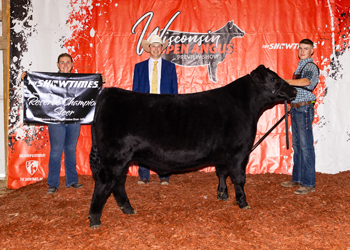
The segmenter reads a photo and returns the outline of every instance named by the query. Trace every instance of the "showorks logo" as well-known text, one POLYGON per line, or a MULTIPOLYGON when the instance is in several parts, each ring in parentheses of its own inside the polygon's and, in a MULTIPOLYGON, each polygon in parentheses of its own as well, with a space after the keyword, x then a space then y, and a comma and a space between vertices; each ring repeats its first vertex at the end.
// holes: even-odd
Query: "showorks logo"
POLYGON ((243 37, 245 33, 232 21, 229 21, 225 26, 213 32, 203 33, 180 32, 168 30, 163 37, 164 40, 169 39, 169 44, 165 52, 161 57, 178 65, 190 67, 207 65, 208 67, 209 79, 214 82, 217 82, 217 68, 219 63, 223 62, 227 54, 233 53, 234 49, 234 44, 230 41, 236 37, 243 37))
MULTIPOLYGON (((283 50, 298 49, 299 47, 299 43, 272 43, 270 44, 266 44, 262 46, 263 49, 274 50, 283 50)), ((318 48, 317 47, 317 43, 314 44, 314 49, 318 48)))
POLYGON ((38 169, 38 165, 39 165, 38 161, 34 160, 28 160, 30 161, 26 161, 26 167, 27 171, 30 175, 34 175, 38 169))

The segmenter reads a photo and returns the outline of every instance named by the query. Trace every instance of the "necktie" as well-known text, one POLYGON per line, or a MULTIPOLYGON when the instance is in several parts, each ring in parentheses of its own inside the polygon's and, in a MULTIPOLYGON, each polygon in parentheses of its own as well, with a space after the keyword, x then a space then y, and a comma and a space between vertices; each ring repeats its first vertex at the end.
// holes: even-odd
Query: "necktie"
POLYGON ((152 76, 152 82, 151 89, 151 93, 155 93, 155 95, 158 91, 158 76, 157 65, 158 61, 155 61, 154 64, 152 76))

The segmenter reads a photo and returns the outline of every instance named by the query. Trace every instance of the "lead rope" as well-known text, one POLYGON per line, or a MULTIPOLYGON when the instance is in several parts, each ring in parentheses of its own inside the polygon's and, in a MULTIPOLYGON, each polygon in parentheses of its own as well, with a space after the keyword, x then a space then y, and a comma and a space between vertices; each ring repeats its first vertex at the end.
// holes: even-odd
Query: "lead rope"
MULTIPOLYGON (((288 123, 288 115, 289 113, 287 107, 287 100, 285 100, 284 103, 285 110, 285 114, 270 130, 254 145, 251 151, 251 152, 267 137, 272 131, 275 127, 276 127, 285 119, 286 138, 286 146, 288 150, 289 148, 289 142, 288 123)), ((312 93, 314 91, 302 86, 294 86, 292 87, 301 88, 312 93)), ((262 85, 264 88, 268 90, 272 93, 276 95, 274 92, 268 89, 263 85, 262 85)), ((315 64, 319 73, 319 69, 318 67, 315 63, 311 62, 308 62, 315 64)), ((302 72, 305 67, 308 63, 306 63, 302 69, 301 72, 302 72)), ((278 91, 279 93, 279 90, 278 91)))
POLYGON ((278 121, 276 123, 273 127, 271 127, 269 131, 265 133, 263 137, 255 144, 251 150, 251 152, 269 135, 272 131, 274 129, 285 119, 286 121, 286 143, 287 149, 289 149, 289 145, 288 128, 288 113, 289 113, 287 109, 287 101, 286 99, 284 103, 285 109, 285 115, 278 121))
POLYGON ((289 140, 288 125, 288 111, 287 104, 287 100, 284 101, 285 113, 285 121, 286 137, 286 146, 288 150, 289 148, 289 140))

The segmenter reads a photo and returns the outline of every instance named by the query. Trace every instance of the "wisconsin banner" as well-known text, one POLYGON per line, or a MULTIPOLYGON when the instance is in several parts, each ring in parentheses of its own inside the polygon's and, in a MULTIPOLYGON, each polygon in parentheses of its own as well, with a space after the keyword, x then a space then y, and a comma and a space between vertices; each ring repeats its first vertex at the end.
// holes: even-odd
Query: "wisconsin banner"
POLYGON ((24 122, 27 123, 74 123, 87 124, 91 123, 93 119, 97 96, 102 89, 102 76, 98 74, 75 74, 32 72, 28 72, 24 80, 24 122))

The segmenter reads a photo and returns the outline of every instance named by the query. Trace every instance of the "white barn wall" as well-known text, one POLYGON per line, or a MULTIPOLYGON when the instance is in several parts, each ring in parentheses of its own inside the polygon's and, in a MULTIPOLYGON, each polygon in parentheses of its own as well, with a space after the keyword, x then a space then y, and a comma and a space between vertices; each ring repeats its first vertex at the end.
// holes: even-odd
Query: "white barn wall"
MULTIPOLYGON (((33 18, 31 27, 35 27, 36 31, 30 30, 25 31, 27 34, 27 39, 29 51, 23 53, 22 64, 26 70, 52 72, 57 72, 57 58, 60 53, 67 52, 67 50, 64 46, 64 38, 70 37, 71 32, 69 27, 66 23, 70 12, 70 0, 36 0, 32 2, 33 6, 32 13, 33 18), (65 8, 61 7, 63 6, 68 6, 65 8)), ((16 32, 21 32, 23 25, 19 22, 17 26, 14 28, 16 32)))
MULTIPOLYGON (((0 60, 0 90, 1 88, 0 95, 0 132, 1 130, 0 137, 0 180, 4 180, 6 176, 5 177, 6 172, 5 167, 6 167, 5 150, 5 134, 4 107, 4 95, 3 91, 4 87, 4 77, 3 60, 0 60)), ((0 50, 0 58, 3 58, 3 52, 4 51, 0 50)), ((2 35, 2 22, 0 22, 0 32, 2 35)), ((2 10, 2 1, 0 1, 0 13, 2 10)))
MULTIPOLYGON (((58 71, 56 63, 58 55, 68 51, 64 46, 65 38, 70 37, 71 33, 69 25, 66 25, 70 11, 70 0, 36 0, 32 1, 33 7, 29 12, 27 18, 22 22, 15 23, 13 28, 15 32, 24 32, 26 37, 29 50, 22 53, 21 64, 23 67, 24 71, 33 71, 56 72, 58 71), (22 23, 26 21, 31 22, 31 27, 36 27, 33 29, 24 30, 23 27, 27 27, 22 23), (33 20, 29 20, 32 16, 33 20), (67 6, 65 8, 61 6, 67 6)), ((0 139, 3 142, 0 154, 0 178, 5 178, 5 148, 3 134, 2 132, 0 139)), ((3 114, 1 114, 2 123, 1 121, 2 131, 4 130, 3 114)), ((1 112, 3 113, 3 98, 1 98, 1 112)), ((22 134, 19 128, 17 132, 19 136, 22 134)), ((23 126, 22 129, 26 129, 31 126, 23 126)), ((23 120, 22 112, 20 112, 21 120, 23 120)), ((10 60, 14 60, 14 58, 10 58, 10 60)))
POLYGON ((318 108, 318 113, 320 117, 320 120, 318 124, 314 126, 314 133, 316 156, 316 171, 324 173, 337 173, 343 171, 350 170, 350 100, 349 96, 350 90, 350 50, 348 47, 345 52, 337 58, 333 60, 338 61, 341 67, 334 69, 330 69, 326 81, 327 90, 323 102, 318 108), (336 72, 336 77, 328 77, 336 72))
MULTIPOLYGON (((0 137, 0 178, 1 180, 5 179, 5 168, 6 164, 5 153, 5 135, 4 130, 5 132, 4 109, 4 99, 3 86, 4 88, 3 79, 3 62, 4 61, 0 60, 0 87, 1 91, 0 92, 0 132, 1 130, 0 137)), ((0 58, 3 58, 3 52, 4 51, 0 50, 0 58)))

